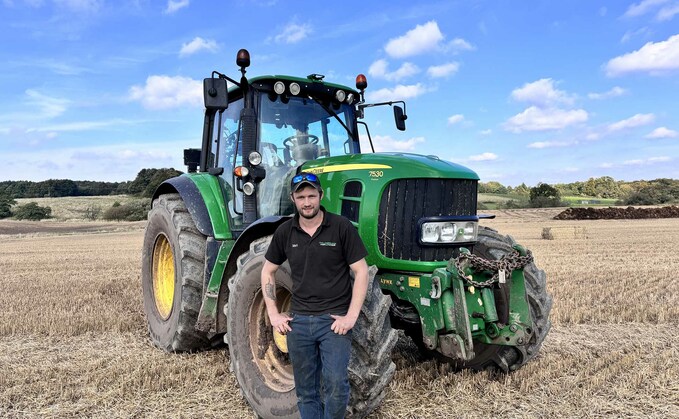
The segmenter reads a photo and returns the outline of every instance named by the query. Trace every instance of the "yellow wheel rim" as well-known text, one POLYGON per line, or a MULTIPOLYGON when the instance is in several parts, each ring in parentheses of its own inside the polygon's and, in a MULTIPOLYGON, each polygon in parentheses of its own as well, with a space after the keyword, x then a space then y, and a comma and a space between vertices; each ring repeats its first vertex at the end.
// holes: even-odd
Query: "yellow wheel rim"
POLYGON ((163 320, 167 320, 171 313, 174 301, 175 279, 174 256, 169 241, 165 235, 160 235, 157 239, 154 247, 153 256, 153 289, 155 305, 158 313, 163 320))

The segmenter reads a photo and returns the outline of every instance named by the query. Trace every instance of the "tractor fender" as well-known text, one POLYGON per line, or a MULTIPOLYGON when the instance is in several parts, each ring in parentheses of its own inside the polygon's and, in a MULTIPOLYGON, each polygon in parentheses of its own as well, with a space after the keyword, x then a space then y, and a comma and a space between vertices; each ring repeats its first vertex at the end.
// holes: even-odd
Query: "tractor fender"
MULTIPOLYGON (((291 216, 270 216, 258 220, 250 225, 239 235, 230 252, 220 286, 218 307, 223 307, 228 299, 228 280, 237 273, 237 260, 242 254, 248 251, 252 242, 262 237, 273 234, 280 225, 291 218, 291 216)), ((226 315, 222 310, 218 310, 217 317, 217 331, 223 333, 226 331, 226 315)))
POLYGON ((179 193, 189 212, 196 226, 200 233, 208 237, 214 236, 214 231, 210 217, 203 197, 196 184, 188 176, 179 176, 164 181, 156 190, 152 198, 153 201, 160 195, 168 193, 179 193))

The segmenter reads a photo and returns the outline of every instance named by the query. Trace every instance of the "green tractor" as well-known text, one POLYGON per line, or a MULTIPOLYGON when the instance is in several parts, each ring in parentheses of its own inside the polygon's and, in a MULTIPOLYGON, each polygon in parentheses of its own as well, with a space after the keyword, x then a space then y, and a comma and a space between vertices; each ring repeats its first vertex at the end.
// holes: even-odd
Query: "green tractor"
MULTIPOLYGON (((201 148, 183 151, 188 173, 165 181, 155 192, 145 234, 142 263, 142 283, 149 333, 154 344, 167 352, 196 351, 227 343, 231 367, 246 400, 261 418, 293 418, 299 416, 285 337, 272 330, 260 286, 260 272, 273 231, 294 213, 289 191, 290 178, 301 171, 317 173, 325 189, 321 204, 329 211, 343 215, 354 223, 369 252, 371 285, 354 332, 350 367, 351 395, 347 417, 364 417, 380 404, 396 368, 390 357, 401 330, 414 341, 419 350, 461 369, 496 369, 506 372, 519 368, 536 355, 551 325, 548 317, 553 299, 546 292, 545 273, 535 266, 529 253, 511 239, 478 224, 483 215, 477 214, 477 173, 436 157, 402 153, 361 153, 358 130, 363 119, 365 109, 372 106, 393 106, 397 129, 405 130, 405 102, 365 103, 363 95, 368 83, 362 74, 357 77, 356 89, 326 82, 317 73, 304 78, 281 76, 245 77, 250 58, 247 50, 239 50, 236 62, 242 74, 239 82, 215 71, 204 82, 205 113, 201 148)), ((279 311, 289 309, 292 285, 287 262, 276 273, 279 311)))

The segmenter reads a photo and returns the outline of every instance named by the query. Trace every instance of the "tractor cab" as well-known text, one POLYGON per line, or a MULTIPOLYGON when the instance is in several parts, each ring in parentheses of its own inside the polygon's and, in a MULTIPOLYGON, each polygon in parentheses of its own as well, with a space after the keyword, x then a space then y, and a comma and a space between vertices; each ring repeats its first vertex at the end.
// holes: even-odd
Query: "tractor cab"
MULTIPOLYGON (((270 216, 290 215, 295 211, 289 197, 289 182, 301 165, 308 161, 344 155, 361 153, 354 105, 359 102, 359 92, 347 87, 323 82, 323 76, 316 74, 303 78, 280 76, 262 76, 247 80, 243 75, 241 82, 227 90, 225 76, 218 78, 213 77, 204 80, 206 108, 202 150, 200 156, 200 171, 219 176, 232 225, 235 230, 243 229, 256 220, 270 216)), ((192 152, 197 158, 197 150, 185 150, 185 161, 192 152)))
POLYGON ((229 201, 229 209, 236 224, 243 222, 243 195, 256 197, 257 219, 277 215, 289 215, 293 213, 292 203, 289 198, 289 181, 301 165, 307 161, 343 155, 360 153, 353 106, 345 97, 355 98, 357 94, 346 88, 322 83, 319 76, 303 79, 278 76, 268 76, 252 79, 247 93, 251 97, 256 123, 254 128, 256 141, 244 162, 243 157, 246 146, 243 142, 243 121, 241 117, 246 101, 242 89, 237 88, 229 92, 230 99, 229 108, 216 115, 210 143, 210 156, 215 156, 211 168, 224 167, 222 176, 226 185, 236 193, 229 201))

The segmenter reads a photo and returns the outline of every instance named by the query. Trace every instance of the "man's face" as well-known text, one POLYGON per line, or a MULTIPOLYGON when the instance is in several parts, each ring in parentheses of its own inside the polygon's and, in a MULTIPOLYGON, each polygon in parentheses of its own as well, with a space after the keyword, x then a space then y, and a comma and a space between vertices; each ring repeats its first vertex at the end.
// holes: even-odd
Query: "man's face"
POLYGON ((313 187, 308 185, 301 188, 292 194, 292 199, 300 216, 301 216, 307 219, 312 219, 317 215, 320 210, 320 203, 321 193, 313 187))

